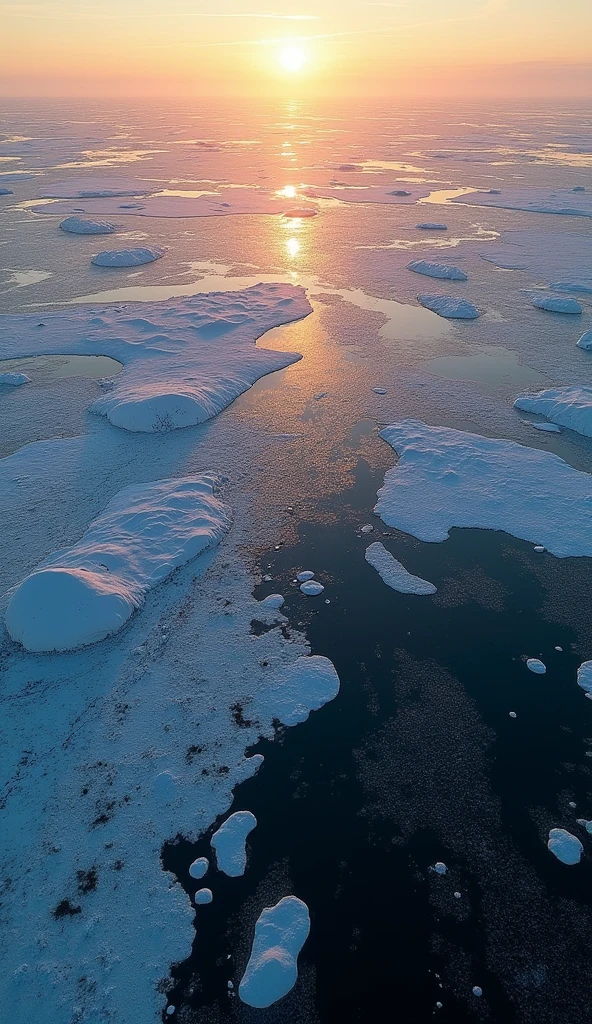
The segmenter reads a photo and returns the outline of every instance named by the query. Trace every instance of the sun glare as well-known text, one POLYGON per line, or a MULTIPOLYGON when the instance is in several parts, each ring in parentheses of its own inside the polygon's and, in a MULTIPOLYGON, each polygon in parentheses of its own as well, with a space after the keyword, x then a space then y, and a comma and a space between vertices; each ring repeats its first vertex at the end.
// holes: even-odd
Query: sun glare
POLYGON ((278 56, 279 62, 284 70, 290 73, 296 73, 302 70, 307 60, 306 54, 302 47, 295 45, 288 45, 281 49, 278 56))

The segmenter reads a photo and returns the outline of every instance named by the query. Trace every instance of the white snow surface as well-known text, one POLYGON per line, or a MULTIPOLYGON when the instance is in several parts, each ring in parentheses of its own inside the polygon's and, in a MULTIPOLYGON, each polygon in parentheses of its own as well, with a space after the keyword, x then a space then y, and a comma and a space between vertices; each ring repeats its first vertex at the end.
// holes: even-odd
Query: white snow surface
POLYGON ((60 229, 68 233, 84 235, 91 235, 112 234, 116 230, 115 225, 107 221, 85 219, 74 215, 63 220, 59 225, 60 229))
POLYGON ((577 823, 586 829, 587 833, 592 835, 592 820, 581 819, 577 819, 577 823))
POLYGON ((503 269, 527 270, 530 274, 533 282, 539 283, 541 279, 549 281, 564 282, 577 282, 581 285, 592 287, 592 253, 587 234, 583 232, 571 232, 527 230, 504 231, 500 243, 490 242, 485 247, 479 246, 479 254, 482 259, 503 269))
POLYGON ((546 674, 546 667, 544 663, 539 659, 535 658, 529 658, 526 662, 527 667, 532 673, 537 674, 546 674))
POLYGON ((500 189, 493 192, 475 192, 448 200, 452 203, 460 203, 464 205, 493 207, 539 213, 592 217, 592 193, 575 193, 570 189, 558 189, 550 187, 517 187, 500 189))
POLYGON ((592 695, 592 660, 587 660, 580 665, 577 671, 577 683, 588 695, 592 695))
POLYGON ((286 896, 274 906, 263 910, 257 921, 250 957, 239 987, 239 995, 242 1001, 253 1007, 262 1008, 270 1006, 286 995, 295 985, 298 975, 297 958, 310 932, 310 919, 307 905, 295 896, 286 896))
POLYGON ((279 594, 271 594, 264 598, 261 603, 264 607, 274 609, 278 609, 282 607, 285 602, 283 595, 279 594))
POLYGON ((212 836, 211 845, 215 852, 218 869, 231 877, 239 877, 245 873, 247 857, 246 850, 246 839, 257 825, 257 819, 252 812, 243 810, 231 814, 228 818, 212 836))
POLYGON ((545 296, 535 296, 532 300, 532 304, 536 307, 548 311, 558 313, 574 315, 579 315, 583 312, 582 307, 577 300, 570 298, 566 298, 555 296, 547 295, 545 296))
POLYGON ((156 261, 164 256, 166 251, 163 247, 151 246, 149 247, 140 247, 121 250, 112 250, 100 252, 91 259, 92 264, 102 267, 125 268, 148 264, 156 261))
POLYGON ((468 278, 466 273, 459 268, 451 264, 447 264, 422 260, 415 260, 407 264, 407 269, 412 271, 432 278, 459 281, 466 281, 468 278))
POLYGON ((400 457, 397 465, 386 473, 375 510, 385 523, 425 541, 437 542, 446 540, 452 527, 502 530, 520 539, 543 544, 552 553, 560 557, 592 555, 592 477, 574 469, 553 453, 529 448, 512 441, 493 439, 450 428, 434 427, 417 420, 405 420, 384 428, 379 435, 390 444, 400 457))
POLYGON ((144 600, 145 594, 178 567, 218 544, 230 526, 230 511, 213 493, 216 477, 210 474, 127 487, 120 491, 74 546, 54 554, 15 588, 6 609, 5 620, 10 636, 31 652, 66 651, 94 643, 119 630, 144 600))
POLYGON ((579 839, 566 830, 561 828, 552 828, 549 833, 549 837, 547 845, 549 850, 558 860, 567 865, 574 865, 579 863, 583 850, 583 846, 579 839))
POLYGON ((521 395, 514 402, 515 407, 524 411, 541 414, 553 423, 573 430, 585 436, 592 437, 592 387, 569 385, 521 395))
POLYGON ((451 319, 477 319, 481 314, 479 311, 470 301, 452 296, 425 294, 420 294, 417 297, 421 305, 429 309, 440 316, 451 319))
POLYGON ((46 354, 98 354, 110 356, 124 365, 112 389, 104 393, 90 409, 105 416, 115 425, 130 431, 160 432, 196 425, 216 415, 261 377, 301 359, 300 354, 275 351, 256 346, 255 341, 267 330, 306 316, 312 310, 302 288, 282 284, 260 284, 240 292, 212 293, 158 303, 135 303, 122 308, 104 308, 93 313, 82 309, 43 314, 43 334, 38 330, 39 315, 3 316, 0 359, 46 354))
POLYGON ((0 374, 0 386, 8 386, 13 387, 22 385, 29 382, 32 379, 25 374, 17 372, 4 372, 0 374))
POLYGON ((411 574, 380 542, 374 542, 366 549, 365 556, 366 561, 376 570, 383 581, 391 588, 403 594, 427 595, 435 593, 437 589, 433 584, 421 578, 411 574))

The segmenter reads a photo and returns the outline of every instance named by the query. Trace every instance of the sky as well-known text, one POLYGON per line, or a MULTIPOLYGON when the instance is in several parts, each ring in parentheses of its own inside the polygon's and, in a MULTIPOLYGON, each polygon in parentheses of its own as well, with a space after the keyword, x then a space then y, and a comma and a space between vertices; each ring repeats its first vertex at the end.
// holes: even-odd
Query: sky
POLYGON ((592 97, 592 0, 406 0, 62 0, 0 0, 0 96, 229 96, 295 94, 322 96, 445 97, 592 97))

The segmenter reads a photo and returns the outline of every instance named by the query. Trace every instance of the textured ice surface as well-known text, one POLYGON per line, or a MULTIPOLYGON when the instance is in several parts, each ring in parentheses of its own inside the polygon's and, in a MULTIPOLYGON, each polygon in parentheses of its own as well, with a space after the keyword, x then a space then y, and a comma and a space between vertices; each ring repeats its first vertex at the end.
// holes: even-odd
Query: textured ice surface
POLYGON ((218 543, 230 526, 229 509, 213 495, 214 475, 195 476, 124 488, 92 524, 77 544, 53 555, 19 584, 12 594, 6 612, 6 625, 11 637, 30 651, 64 651, 94 643, 119 630, 143 601, 146 593, 175 569, 218 543))
POLYGON ((239 995, 242 1001, 253 1007, 262 1008, 270 1006, 288 993, 295 985, 298 975, 297 958, 310 932, 310 919, 307 905, 295 896, 287 896, 274 906, 263 910, 257 921, 250 957, 239 987, 239 995))
POLYGON ((453 296, 449 296, 429 294, 420 294, 417 298, 421 305, 443 317, 453 319, 477 319, 481 314, 473 304, 465 299, 460 299, 453 296))
POLYGON ((202 878, 207 873, 209 866, 209 860, 205 857, 201 857, 193 861, 189 868, 189 873, 191 877, 197 880, 202 878))
POLYGON ((592 217, 592 193, 576 193, 569 189, 557 189, 550 187, 518 187, 514 188, 505 188, 489 192, 475 192, 449 201, 452 202, 461 202, 465 204, 525 211, 538 213, 559 214, 577 216, 592 217))
POLYGON ((592 835, 592 820, 581 819, 577 819, 577 823, 586 829, 587 833, 592 835))
POLYGON ((436 862, 433 869, 435 873, 442 876, 447 874, 447 865, 442 862, 436 862))
POLYGON ((588 474, 575 470, 553 453, 529 448, 512 441, 492 439, 450 428, 428 426, 420 421, 404 420, 382 430, 380 436, 392 446, 399 456, 398 464, 387 472, 375 510, 387 524, 425 541, 445 541, 452 526, 502 530, 524 540, 542 544, 557 556, 592 555, 592 479, 588 474))
POLYGON ((264 607, 274 609, 278 609, 282 607, 284 603, 284 599, 283 595, 277 594, 271 594, 264 598, 261 603, 264 607))
POLYGON ((442 279, 458 281, 465 281, 468 279, 466 273, 456 266, 422 260, 416 260, 408 263, 407 268, 413 272, 437 279, 442 279))
MULTIPOLYGON (((339 678, 332 662, 323 656, 315 656, 297 658, 274 682, 268 697, 277 711, 277 717, 286 725, 295 725, 306 720, 311 711, 318 710, 337 696, 340 686, 339 678)), ((254 706, 258 708, 261 697, 254 706)))
POLYGON ((218 869, 231 877, 238 877, 244 875, 247 857, 246 850, 246 839, 257 824, 257 819, 251 812, 242 810, 233 813, 212 836, 211 845, 215 852, 218 869))
POLYGON ((31 378, 26 375, 27 374, 16 372, 4 372, 0 374, 0 386, 6 386, 15 387, 30 382, 31 378))
POLYGON ((542 280, 559 282, 577 282, 582 286, 592 286, 592 253, 587 233, 581 232, 539 231, 535 230, 518 230, 504 232, 500 242, 490 242, 485 246, 479 246, 479 253, 482 259, 504 269, 525 270, 529 272, 533 281, 538 283, 542 280))
POLYGON ((592 695, 592 660, 587 660, 580 665, 577 672, 577 683, 588 695, 592 695))
POLYGON ((194 897, 194 901, 196 905, 205 905, 211 903, 213 899, 213 894, 211 889, 207 888, 201 888, 196 892, 194 897))
POLYGON ((96 255, 91 259, 91 263, 97 266, 123 268, 132 267, 151 263, 163 257, 166 251, 163 247, 152 246, 150 247, 142 247, 120 250, 104 251, 96 255))
POLYGON ((388 586, 397 591, 404 594, 427 595, 435 593, 437 588, 429 582, 419 577, 413 575, 379 542, 375 542, 366 549, 365 558, 368 563, 375 568, 381 578, 388 586))
POLYGON ((527 667, 532 673, 537 674, 546 674, 546 667, 544 663, 539 659, 533 658, 529 658, 526 662, 527 667))
POLYGON ((313 579, 314 575, 315 575, 314 571, 308 570, 304 570, 297 573, 296 577, 297 581, 301 583, 313 579))
POLYGON ((547 295, 545 296, 535 296, 532 300, 533 305, 538 308, 551 312, 576 315, 582 314, 583 310, 579 302, 574 299, 547 295))
POLYGON ((319 596, 324 590, 324 586, 317 581, 311 579, 301 583, 300 588, 301 592, 307 596, 319 596))
POLYGON ((588 437, 592 437, 592 387, 574 385, 547 389, 538 392, 521 395, 514 402, 515 407, 524 411, 543 415, 554 424, 568 428, 588 437))
POLYGON ((110 234, 115 232, 115 225, 107 221, 92 220, 74 216, 63 219, 59 226, 64 232, 83 235, 93 235, 110 234))
POLYGON ((524 424, 535 429, 543 432, 552 433, 562 433, 559 427, 552 423, 538 422, 527 420, 521 420, 524 424))
POLYGON ((549 837, 547 845, 549 850, 558 860, 567 865, 574 865, 579 863, 583 850, 583 846, 579 839, 564 829, 560 828, 552 828, 549 833, 549 837))

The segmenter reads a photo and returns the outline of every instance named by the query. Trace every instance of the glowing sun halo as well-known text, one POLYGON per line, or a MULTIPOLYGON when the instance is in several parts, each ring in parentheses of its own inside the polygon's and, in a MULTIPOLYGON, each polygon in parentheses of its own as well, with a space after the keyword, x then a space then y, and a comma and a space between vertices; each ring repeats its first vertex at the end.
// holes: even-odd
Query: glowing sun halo
POLYGON ((302 47, 295 45, 289 45, 282 48, 278 55, 279 63, 285 71, 292 73, 296 73, 302 70, 306 62, 306 54, 302 47))

